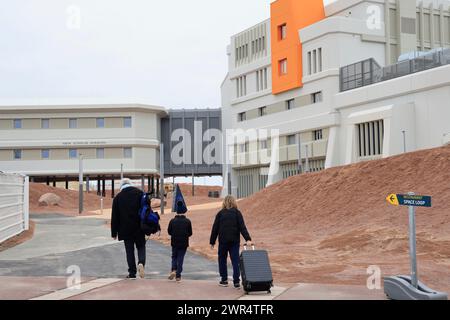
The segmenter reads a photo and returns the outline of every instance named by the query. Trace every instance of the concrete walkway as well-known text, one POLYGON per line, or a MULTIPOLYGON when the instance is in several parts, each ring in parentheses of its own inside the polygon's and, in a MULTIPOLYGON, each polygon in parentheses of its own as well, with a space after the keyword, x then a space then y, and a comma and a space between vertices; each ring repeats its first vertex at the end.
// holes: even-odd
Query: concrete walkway
POLYGON ((350 299, 355 300, 386 299, 382 291, 370 291, 363 287, 298 284, 275 286, 270 294, 265 293, 245 295, 243 291, 232 288, 222 288, 218 286, 217 263, 196 254, 188 253, 185 260, 185 269, 183 273, 183 280, 180 284, 166 279, 170 264, 171 248, 154 241, 147 242, 146 279, 126 280, 127 268, 123 243, 111 240, 107 220, 96 218, 79 218, 51 214, 32 217, 36 224, 35 235, 31 240, 0 253, 0 300, 62 300, 66 299, 83 300, 155 300, 273 300, 350 299), (71 278, 73 267, 79 268, 82 282, 80 288, 72 287, 71 278))

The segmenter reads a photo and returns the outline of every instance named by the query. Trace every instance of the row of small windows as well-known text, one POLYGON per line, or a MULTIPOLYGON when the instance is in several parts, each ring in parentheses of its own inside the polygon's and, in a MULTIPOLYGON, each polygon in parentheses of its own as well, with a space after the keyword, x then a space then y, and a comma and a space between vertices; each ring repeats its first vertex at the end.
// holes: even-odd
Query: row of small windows
POLYGON ((323 71, 322 48, 318 48, 310 51, 307 54, 308 75, 311 75, 323 71))
MULTIPOLYGON (((79 155, 79 151, 76 149, 69 149, 68 152, 67 150, 69 159, 77 159, 79 155)), ((16 160, 22 160, 23 156, 23 150, 17 149, 13 151, 13 159, 16 160)), ((133 148, 129 147, 127 148, 123 148, 123 158, 127 159, 132 158, 132 149, 133 148)), ((104 159, 105 157, 105 149, 103 148, 97 148, 96 151, 96 159, 104 159)), ((50 158, 50 149, 42 149, 41 152, 41 159, 44 160, 49 160, 50 158)))
POLYGON ((358 149, 358 153, 359 157, 370 157, 375 156, 382 155, 383 151, 384 129, 384 120, 379 120, 377 121, 367 122, 365 123, 357 124, 356 128, 357 130, 358 149))
MULTIPOLYGON (((294 134, 286 136, 286 142, 288 146, 297 145, 297 134, 294 134)), ((312 133, 313 141, 319 141, 323 139, 323 129, 317 129, 319 130, 314 130, 312 133)), ((239 145, 239 152, 244 153, 250 152, 249 151, 249 143, 247 142, 239 145)), ((261 150, 267 150, 268 148, 268 141, 267 139, 265 140, 260 140, 259 142, 259 146, 261 150)))
POLYGON ((261 38, 256 39, 251 42, 251 52, 249 52, 249 44, 244 44, 238 47, 236 47, 235 52, 235 57, 236 61, 239 61, 248 58, 250 54, 254 55, 265 50, 266 48, 265 40, 265 36, 259 37, 261 38))
MULTIPOLYGON (((322 91, 318 92, 310 94, 311 100, 310 104, 314 104, 319 103, 323 101, 323 95, 322 91)), ((295 108, 295 99, 291 99, 286 101, 285 102, 285 109, 287 110, 291 110, 295 108)), ((268 115, 268 109, 267 105, 262 107, 258 108, 258 116, 261 117, 268 115)), ((242 113, 238 113, 238 122, 242 122, 247 120, 247 112, 240 112, 242 113)))
POLYGON ((251 45, 252 47, 252 54, 255 54, 265 50, 266 48, 265 40, 265 36, 263 36, 255 40, 253 40, 251 45))
POLYGON ((267 68, 262 68, 264 69, 258 70, 256 72, 256 90, 257 92, 268 89, 268 73, 267 68))
POLYGON ((244 76, 238 77, 236 80, 236 84, 237 96, 238 98, 246 95, 247 93, 247 77, 245 74, 244 76))
POLYGON ((249 54, 248 47, 249 49, 248 44, 245 44, 241 46, 236 48, 236 60, 238 61, 243 59, 248 58, 249 54))
MULTIPOLYGON (((23 119, 14 119, 13 122, 13 128, 16 129, 22 129, 23 127, 23 119)), ((74 129, 78 128, 78 120, 80 119, 74 118, 70 118, 69 121, 69 127, 70 129, 74 129)), ((126 128, 131 128, 132 126, 132 118, 130 117, 124 117, 123 120, 123 127, 126 128)), ((105 118, 96 118, 96 128, 105 128, 105 118)), ((50 129, 50 119, 41 119, 41 129, 50 129)))

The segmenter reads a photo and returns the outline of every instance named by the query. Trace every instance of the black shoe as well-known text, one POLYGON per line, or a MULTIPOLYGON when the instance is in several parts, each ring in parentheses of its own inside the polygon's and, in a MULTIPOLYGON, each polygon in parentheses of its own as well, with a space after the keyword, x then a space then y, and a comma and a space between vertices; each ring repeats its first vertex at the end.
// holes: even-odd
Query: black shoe
POLYGON ((240 283, 238 282, 236 283, 234 283, 234 288, 236 289, 240 289, 241 287, 240 283))
POLYGON ((219 286, 224 287, 228 287, 228 281, 220 281, 219 286))
POLYGON ((136 275, 129 275, 125 278, 131 280, 136 280, 136 275))

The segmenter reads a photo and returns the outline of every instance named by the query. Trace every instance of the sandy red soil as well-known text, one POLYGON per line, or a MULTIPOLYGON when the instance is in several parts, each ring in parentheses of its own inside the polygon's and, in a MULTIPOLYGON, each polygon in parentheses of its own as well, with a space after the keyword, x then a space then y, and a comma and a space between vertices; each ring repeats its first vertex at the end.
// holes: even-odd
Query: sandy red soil
MULTIPOLYGON (((292 282, 366 285, 367 268, 372 265, 380 266, 383 276, 409 273, 408 220, 407 208, 390 206, 385 199, 388 194, 413 192, 433 196, 433 208, 417 208, 417 220, 419 277, 428 285, 437 290, 450 291, 450 146, 397 156, 387 159, 334 168, 321 172, 292 177, 268 188, 249 198, 239 201, 239 205, 258 248, 268 249, 275 280, 279 282, 292 282)), ((210 229, 217 209, 190 211, 189 216, 193 223, 194 233, 191 242, 191 250, 216 260, 216 252, 211 250, 208 245, 210 229)), ((164 231, 172 215, 165 215, 162 220, 164 231)), ((162 240, 167 243, 167 236, 162 240)))
POLYGON ((32 220, 29 223, 29 230, 25 231, 20 234, 0 243, 0 252, 1 252, 16 246, 26 241, 27 241, 33 237, 35 229, 35 224, 32 220))
MULTIPOLYGON (((68 190, 63 189, 36 183, 30 183, 30 212, 34 214, 45 213, 59 213, 74 216, 78 215, 78 191, 68 190), (61 202, 59 206, 39 206, 38 200, 42 195, 47 193, 53 193, 61 197, 61 202)), ((84 193, 84 211, 83 215, 94 215, 93 211, 100 209, 100 200, 101 198, 94 193, 84 193)), ((104 208, 111 208, 112 204, 112 199, 108 196, 104 198, 104 208)))

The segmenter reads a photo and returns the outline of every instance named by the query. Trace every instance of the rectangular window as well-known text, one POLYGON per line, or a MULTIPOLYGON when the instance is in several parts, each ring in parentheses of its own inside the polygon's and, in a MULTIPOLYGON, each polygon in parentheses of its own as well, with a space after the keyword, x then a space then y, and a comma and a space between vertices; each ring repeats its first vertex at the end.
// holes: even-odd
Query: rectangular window
POLYGON ((313 50, 312 57, 312 61, 313 65, 312 68, 312 72, 313 74, 317 73, 317 51, 315 50, 313 50))
POLYGON ((321 129, 313 131, 313 137, 314 141, 322 140, 323 138, 323 131, 324 130, 321 129))
POLYGON ((283 40, 286 39, 287 33, 287 25, 285 24, 278 26, 279 37, 278 35, 279 40, 283 40))
POLYGON ((279 61, 279 74, 282 75, 286 75, 288 72, 287 59, 283 59, 279 61))
POLYGON ((286 102, 286 109, 288 110, 292 110, 295 106, 295 99, 291 99, 287 101, 286 102))
POLYGON ((21 160, 22 158, 22 150, 14 150, 13 152, 14 160, 21 160))
POLYGON ((14 122, 14 129, 21 129, 22 127, 22 120, 20 119, 15 119, 14 122))
POLYGON ((239 147, 239 152, 241 153, 245 153, 249 151, 249 143, 247 142, 248 143, 240 144, 239 147))
POLYGON ((104 148, 97 148, 96 151, 96 158, 99 159, 104 159, 104 148))
POLYGON ((45 149, 41 150, 41 158, 44 159, 49 159, 50 157, 50 150, 48 149, 45 149))
POLYGON ((267 107, 260 107, 259 110, 259 116, 262 117, 266 115, 267 115, 267 107))
POLYGON ((369 122, 356 125, 357 130, 357 134, 358 144, 357 142, 358 149, 358 153, 359 157, 366 157, 382 155, 383 151, 384 128, 384 124, 383 120, 369 122))
POLYGON ((322 92, 316 92, 311 95, 311 100, 312 104, 313 104, 317 103, 322 102, 323 99, 322 92))
POLYGON ((49 129, 49 119, 41 119, 41 128, 44 129, 49 129))
POLYGON ((322 52, 322 48, 319 48, 318 51, 318 72, 322 72, 323 70, 322 52))
POLYGON ((96 121, 96 127, 99 128, 104 128, 105 126, 105 122, 104 118, 97 118, 96 121))
POLYGON ((308 75, 311 75, 312 73, 312 56, 311 52, 308 52, 308 75))
POLYGON ((240 113, 238 115, 238 122, 241 122, 246 121, 246 113, 244 112, 240 113))
POLYGON ((127 159, 131 159, 132 157, 132 148, 125 148, 123 149, 124 153, 124 158, 127 159))
POLYGON ((268 148, 268 141, 266 140, 261 140, 260 143, 260 149, 263 150, 267 150, 268 148))
POLYGON ((73 118, 71 119, 69 119, 69 128, 72 129, 76 129, 77 127, 77 119, 73 118))
POLYGON ((291 135, 287 136, 287 145, 295 145, 296 143, 296 135, 294 134, 295 135, 291 135))
POLYGON ((131 128, 132 126, 132 118, 130 117, 125 117, 123 120, 123 124, 124 128, 131 128))
POLYGON ((69 152, 69 159, 75 159, 79 156, 78 155, 77 149, 70 149, 69 152))

